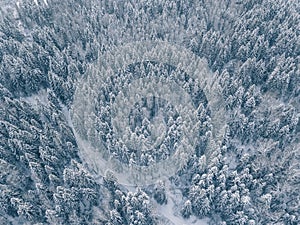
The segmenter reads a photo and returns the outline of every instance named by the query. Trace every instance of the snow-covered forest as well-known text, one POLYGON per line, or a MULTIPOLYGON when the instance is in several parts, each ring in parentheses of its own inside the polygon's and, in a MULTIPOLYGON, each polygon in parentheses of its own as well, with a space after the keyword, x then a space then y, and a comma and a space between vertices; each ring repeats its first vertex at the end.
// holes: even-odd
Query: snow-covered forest
POLYGON ((296 0, 128 0, 2 0, 0 4, 0 224, 55 224, 104 224, 114 225, 187 224, 235 225, 300 224, 300 2, 296 0))

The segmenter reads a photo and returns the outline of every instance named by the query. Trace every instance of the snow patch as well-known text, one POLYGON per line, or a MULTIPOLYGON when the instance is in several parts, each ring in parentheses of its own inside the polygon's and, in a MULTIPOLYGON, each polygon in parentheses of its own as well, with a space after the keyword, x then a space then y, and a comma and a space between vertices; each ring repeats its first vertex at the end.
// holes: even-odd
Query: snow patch
POLYGON ((49 105, 49 101, 47 95, 48 97, 48 90, 42 89, 36 94, 32 95, 28 97, 21 97, 20 100, 24 101, 33 106, 34 109, 37 109, 40 104, 41 106, 41 104, 45 106, 49 105))
POLYGON ((167 224, 174 225, 179 225, 177 224, 184 225, 208 225, 209 220, 208 218, 200 219, 199 219, 194 216, 192 216, 188 219, 184 219, 180 214, 178 207, 180 204, 182 200, 182 196, 181 192, 178 189, 171 187, 170 181, 166 182, 166 193, 168 201, 166 205, 160 205, 154 201, 153 202, 155 209, 157 213, 163 216, 163 219, 167 220, 167 224))

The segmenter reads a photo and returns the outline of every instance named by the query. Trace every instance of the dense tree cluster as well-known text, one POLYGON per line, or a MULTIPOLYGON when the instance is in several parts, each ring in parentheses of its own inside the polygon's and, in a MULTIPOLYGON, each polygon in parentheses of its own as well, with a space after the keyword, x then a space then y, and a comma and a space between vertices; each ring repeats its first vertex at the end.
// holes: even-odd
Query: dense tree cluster
MULTIPOLYGON (((151 210, 150 199, 141 189, 134 193, 128 192, 112 178, 105 178, 103 188, 85 167, 79 156, 75 137, 63 113, 63 107, 71 107, 77 80, 85 76, 90 64, 97 62, 99 54, 108 51, 114 46, 135 41, 152 40, 163 40, 186 47, 195 54, 206 59, 211 70, 215 73, 220 86, 226 109, 227 129, 222 141, 211 155, 206 154, 207 144, 213 136, 210 112, 206 98, 198 83, 181 70, 182 78, 175 81, 190 94, 197 113, 199 137, 194 154, 172 179, 174 185, 182 191, 184 197, 181 210, 182 216, 188 218, 193 215, 199 218, 208 217, 216 224, 300 224, 299 156, 300 52, 300 4, 296 1, 272 0, 171 1, 149 0, 136 1, 56 0, 24 0, 8 12, 0 12, 0 223, 36 224, 40 223, 51 224, 152 224, 156 222, 151 210), (35 108, 25 100, 29 97, 38 94, 43 90, 47 91, 47 103, 39 102, 35 108), (105 190, 110 193, 108 209, 102 203, 105 190)), ((169 137, 149 155, 140 154, 139 146, 129 149, 121 143, 119 147, 108 147, 108 151, 118 156, 124 163, 137 162, 146 167, 152 161, 164 160, 168 158, 183 128, 179 116, 166 99, 146 99, 132 106, 128 138, 143 138, 147 139, 153 117, 162 109, 169 137)), ((99 91, 97 108, 99 128, 98 133, 107 146, 115 146, 110 118, 110 104, 123 88, 135 79, 151 73, 168 78, 177 68, 157 62, 138 62, 121 71, 115 71, 99 91)), ((157 185, 154 199, 161 204, 166 203, 164 186, 157 185)))
POLYGON ((104 178, 104 186, 107 187, 108 191, 110 195, 110 200, 108 204, 110 205, 109 216, 108 220, 105 224, 113 225, 134 224, 144 225, 153 224, 157 224, 157 218, 153 214, 151 207, 150 200, 148 196, 144 191, 139 188, 134 193, 130 192, 124 193, 121 186, 117 182, 117 180, 111 172, 108 170, 104 178))
POLYGON ((98 205, 101 199, 99 195, 99 186, 92 178, 88 171, 83 168, 77 153, 78 149, 72 132, 61 110, 61 107, 55 94, 51 91, 48 92, 48 104, 46 105, 39 103, 36 109, 25 101, 15 98, 6 88, 1 85, 1 98, 0 102, 1 106, 0 116, 1 132, 0 154, 1 160, 1 198, 0 202, 2 207, 0 211, 2 224, 8 224, 13 218, 17 223, 22 224, 27 222, 34 223, 40 223, 63 224, 76 221, 81 224, 87 224, 93 219, 90 211, 93 207, 98 205))
MULTIPOLYGON (((207 134, 211 127, 209 112, 206 108, 207 104, 207 100, 205 95, 195 80, 182 71, 168 65, 163 65, 152 62, 145 62, 131 65, 122 72, 108 78, 104 84, 101 84, 95 105, 96 111, 96 121, 92 120, 86 123, 87 134, 96 133, 92 130, 96 127, 89 123, 96 123, 97 134, 90 135, 86 138, 94 142, 98 142, 99 136, 105 145, 108 152, 121 161, 126 164, 133 163, 142 166, 148 166, 153 163, 168 159, 175 151, 181 140, 182 134, 188 129, 184 123, 182 117, 175 107, 169 100, 159 96, 143 96, 143 93, 138 93, 142 96, 140 100, 135 100, 131 101, 128 96, 124 95, 123 90, 128 90, 133 80, 150 77, 158 78, 159 83, 167 83, 171 80, 175 81, 180 87, 190 95, 194 110, 187 113, 196 115, 196 128, 199 138, 205 139, 207 134), (124 129, 123 136, 118 138, 113 126, 112 110, 111 105, 115 103, 116 96, 122 96, 132 108, 131 109, 128 116, 128 127, 121 127, 118 129, 124 129), (124 143, 125 139, 128 144, 124 143)), ((148 88, 155 90, 155 84, 150 83, 148 88)))

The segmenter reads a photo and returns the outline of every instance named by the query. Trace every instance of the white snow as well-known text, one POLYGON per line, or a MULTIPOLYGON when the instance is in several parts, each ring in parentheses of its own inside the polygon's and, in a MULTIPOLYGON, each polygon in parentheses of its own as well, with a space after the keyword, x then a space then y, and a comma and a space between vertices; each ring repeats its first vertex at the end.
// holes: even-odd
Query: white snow
POLYGON ((208 225, 209 219, 207 218, 201 219, 201 220, 196 218, 195 216, 191 216, 189 219, 185 219, 181 216, 179 211, 178 206, 182 200, 182 195, 180 191, 181 190, 175 189, 171 186, 170 181, 166 182, 166 190, 167 199, 168 201, 166 205, 160 205, 153 201, 153 205, 155 206, 155 210, 158 214, 163 216, 164 218, 168 220, 170 224, 175 225, 208 225))
POLYGON ((43 89, 36 94, 32 95, 28 97, 21 97, 20 100, 22 100, 28 103, 33 106, 33 108, 37 109, 40 104, 47 106, 49 103, 47 96, 47 90, 43 89))

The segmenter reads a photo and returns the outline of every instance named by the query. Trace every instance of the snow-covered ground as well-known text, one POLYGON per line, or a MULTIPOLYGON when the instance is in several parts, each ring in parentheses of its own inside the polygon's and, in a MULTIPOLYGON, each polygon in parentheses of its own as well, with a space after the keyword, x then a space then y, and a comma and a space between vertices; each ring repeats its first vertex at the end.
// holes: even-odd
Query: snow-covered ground
POLYGON ((22 100, 30 104, 33 108, 37 109, 38 105, 42 104, 43 105, 47 106, 49 103, 47 96, 47 90, 43 89, 36 94, 32 95, 28 97, 21 97, 20 100, 22 100))
POLYGON ((166 182, 166 190, 167 200, 168 200, 166 205, 160 205, 153 201, 153 203, 155 207, 156 212, 168 220, 169 224, 176 225, 208 225, 209 219, 207 218, 202 219, 198 219, 194 216, 192 216, 188 219, 184 219, 179 213, 178 206, 182 200, 182 196, 181 192, 177 189, 173 189, 170 184, 170 182, 166 182))

